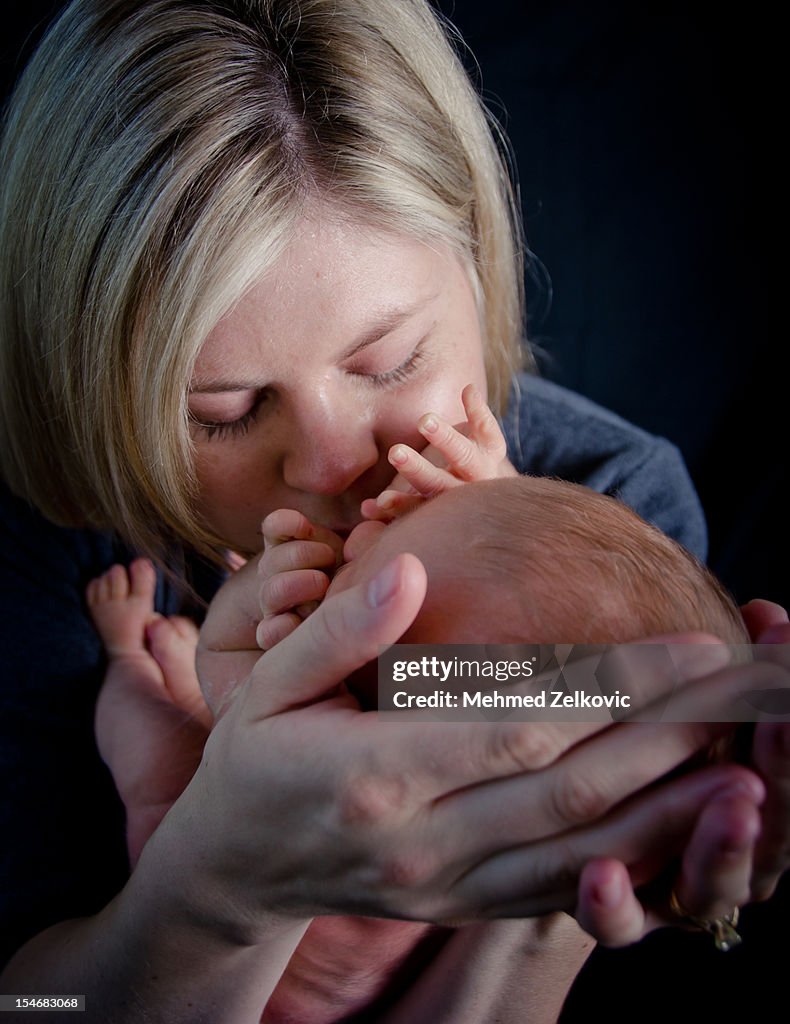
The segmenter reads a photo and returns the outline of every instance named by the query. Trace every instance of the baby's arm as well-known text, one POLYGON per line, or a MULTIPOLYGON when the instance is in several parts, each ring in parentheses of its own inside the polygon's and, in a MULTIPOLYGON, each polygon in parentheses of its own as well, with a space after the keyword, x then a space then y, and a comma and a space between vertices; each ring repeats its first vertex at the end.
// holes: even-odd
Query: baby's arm
POLYGON ((363 515, 368 519, 389 520, 405 513, 426 499, 465 482, 516 475, 516 471, 507 458, 506 440, 493 414, 474 385, 468 384, 461 395, 467 419, 465 425, 459 429, 435 413, 428 413, 419 420, 418 429, 430 444, 422 454, 405 444, 396 444, 389 450, 388 459, 398 473, 392 484, 374 499, 366 499, 361 506, 363 515))
POLYGON ((127 846, 132 867, 146 842, 189 781, 199 763, 212 718, 201 696, 194 665, 197 629, 190 620, 179 617, 166 618, 154 612, 155 570, 148 560, 138 559, 127 568, 117 565, 89 584, 86 593, 88 608, 109 656, 107 670, 97 703, 95 721, 97 744, 127 811, 127 846))
POLYGON ((261 593, 261 605, 263 616, 257 630, 256 639, 262 650, 269 650, 293 631, 299 623, 309 615, 323 598, 329 583, 328 571, 332 571, 342 560, 343 542, 341 537, 325 527, 313 525, 304 515, 294 509, 280 509, 268 515, 263 522, 264 551, 259 561, 258 570, 262 580, 261 593))

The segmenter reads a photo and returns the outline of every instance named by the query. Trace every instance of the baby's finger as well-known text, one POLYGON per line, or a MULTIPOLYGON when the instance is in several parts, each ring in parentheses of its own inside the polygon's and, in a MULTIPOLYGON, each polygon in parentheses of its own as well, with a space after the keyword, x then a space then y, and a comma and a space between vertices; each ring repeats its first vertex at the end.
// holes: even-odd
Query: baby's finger
POLYGON ((291 612, 265 619, 260 622, 256 630, 256 641, 259 647, 264 651, 270 650, 294 631, 302 621, 296 613, 291 612))
POLYGON ((294 509, 279 509, 266 516, 262 523, 262 532, 266 546, 280 544, 292 539, 306 539, 312 536, 313 527, 311 522, 301 513, 294 509))
POLYGON ((258 561, 258 571, 261 576, 268 577, 298 569, 316 569, 333 568, 338 562, 338 553, 328 544, 312 540, 292 540, 266 549, 258 561))
POLYGON ((422 504, 426 499, 421 495, 402 492, 390 489, 381 492, 375 499, 366 499, 361 506, 361 512, 366 519, 377 521, 389 522, 406 514, 422 504))
POLYGON ((368 498, 361 501, 360 510, 362 517, 366 520, 387 523, 391 521, 393 517, 384 509, 378 507, 378 498, 368 498))
POLYGON ((323 526, 312 523, 306 516, 294 509, 280 509, 271 513, 263 520, 262 529, 265 551, 293 540, 314 541, 329 545, 338 557, 342 550, 342 539, 334 532, 323 526))
POLYGON ((300 605, 294 609, 298 617, 302 620, 306 619, 310 615, 320 606, 320 601, 314 600, 300 605))
POLYGON ((475 441, 467 437, 448 422, 434 413, 428 413, 419 420, 418 427, 420 432, 447 461, 449 470, 461 480, 468 481, 492 475, 490 468, 493 464, 489 456, 479 448, 475 441))
POLYGON ((446 470, 435 466, 423 455, 403 443, 392 446, 388 454, 388 461, 421 497, 430 498, 458 485, 461 481, 446 470))
POLYGON ((299 569, 279 573, 264 581, 260 591, 260 604, 262 615, 266 618, 286 612, 309 602, 322 600, 329 585, 329 580, 326 574, 314 569, 299 569))
POLYGON ((462 392, 462 400, 468 423, 467 436, 476 443, 479 448, 495 461, 503 460, 506 456, 507 446, 504 435, 495 417, 477 389, 473 384, 468 384, 462 392))
POLYGON ((301 705, 335 689, 351 672, 378 656, 381 646, 395 642, 413 621, 423 601, 427 582, 424 568, 415 556, 403 554, 388 564, 370 582, 352 587, 325 603, 282 643, 256 662, 249 683, 247 713, 254 719, 261 719, 301 705))

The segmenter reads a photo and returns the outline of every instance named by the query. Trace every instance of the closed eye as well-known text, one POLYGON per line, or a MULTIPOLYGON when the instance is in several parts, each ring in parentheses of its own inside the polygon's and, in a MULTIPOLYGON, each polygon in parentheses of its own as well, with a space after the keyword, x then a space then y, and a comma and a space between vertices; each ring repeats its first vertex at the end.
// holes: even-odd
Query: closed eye
POLYGON ((423 339, 402 363, 388 371, 376 373, 358 373, 357 375, 365 377, 367 381, 376 387, 386 387, 407 382, 413 376, 424 359, 423 344, 425 340, 423 339))
POLYGON ((201 419, 190 411, 189 420, 198 433, 203 435, 207 440, 221 440, 234 437, 244 436, 258 417, 267 398, 267 394, 264 390, 256 399, 250 409, 236 419, 215 421, 201 419))

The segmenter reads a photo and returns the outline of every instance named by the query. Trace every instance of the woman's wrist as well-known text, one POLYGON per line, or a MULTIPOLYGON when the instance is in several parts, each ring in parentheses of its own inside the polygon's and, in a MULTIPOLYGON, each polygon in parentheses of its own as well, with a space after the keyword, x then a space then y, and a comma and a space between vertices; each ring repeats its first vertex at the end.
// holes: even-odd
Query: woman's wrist
MULTIPOLYGON (((227 1024, 258 1024, 262 1013, 308 923, 269 921, 268 940, 245 946, 229 928, 215 928, 205 904, 202 918, 188 902, 190 889, 178 865, 157 860, 155 844, 145 854, 125 889, 95 917, 67 921, 50 928, 23 946, 2 974, 2 988, 7 991, 53 991, 78 992, 86 994, 86 1024, 134 1024, 143 1018, 153 1024, 208 1024, 220 1020, 227 1024)), ((41 1021, 60 1019, 60 1012, 54 1018, 44 1012, 41 1021)))
POLYGON ((218 952, 257 948, 263 945, 290 947, 288 957, 311 921, 309 917, 286 914, 267 907, 242 884, 234 885, 232 876, 222 865, 223 855, 219 845, 228 843, 228 836, 218 836, 215 830, 200 826, 205 817, 199 794, 202 779, 195 779, 170 810, 144 848, 126 891, 128 900, 139 900, 142 906, 151 905, 154 913, 163 914, 165 906, 169 924, 197 942, 205 942, 216 946, 218 952))
MULTIPOLYGON (((139 1006, 151 1015, 151 1020, 195 1022, 221 1020, 230 1024, 256 1024, 267 1002, 309 924, 309 920, 289 918, 252 907, 243 912, 217 882, 195 830, 187 828, 194 808, 181 808, 179 800, 146 845, 136 868, 123 891, 103 913, 108 919, 108 932, 120 938, 125 963, 118 987, 137 993, 139 1006)), ((118 947, 118 941, 109 943, 109 948, 118 947)))

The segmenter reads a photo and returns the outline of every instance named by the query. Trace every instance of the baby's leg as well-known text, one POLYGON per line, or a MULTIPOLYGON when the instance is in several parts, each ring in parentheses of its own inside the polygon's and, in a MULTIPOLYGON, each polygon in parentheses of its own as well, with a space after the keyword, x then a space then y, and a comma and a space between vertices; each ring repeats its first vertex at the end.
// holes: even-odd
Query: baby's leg
POLYGON ((137 559, 127 568, 115 564, 105 574, 89 583, 86 594, 89 611, 106 650, 112 671, 125 670, 138 677, 150 675, 150 682, 160 685, 162 676, 167 696, 181 710, 204 718, 206 709, 200 694, 194 667, 198 630, 191 620, 177 616, 166 618, 153 611, 157 575, 152 563, 146 559, 137 559))
POLYGON ((188 619, 167 619, 154 613, 155 570, 148 560, 136 560, 128 570, 118 564, 87 586, 87 606, 108 653, 108 669, 96 704, 95 731, 98 750, 109 769, 126 810, 128 851, 131 865, 135 864, 144 844, 190 780, 198 764, 212 718, 201 696, 194 666, 197 629, 188 619))

